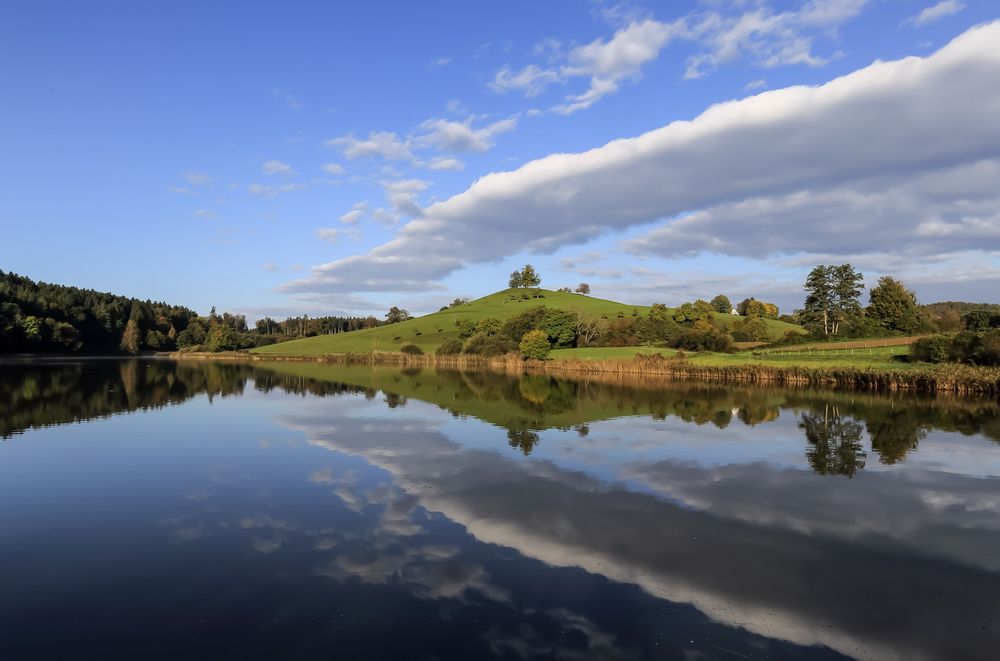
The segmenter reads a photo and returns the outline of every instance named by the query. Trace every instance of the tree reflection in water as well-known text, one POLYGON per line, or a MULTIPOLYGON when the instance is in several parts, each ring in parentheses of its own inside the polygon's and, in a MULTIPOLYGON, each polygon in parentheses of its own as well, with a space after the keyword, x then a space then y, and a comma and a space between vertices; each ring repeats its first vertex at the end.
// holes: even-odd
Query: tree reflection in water
POLYGON ((864 429, 860 422, 841 416, 837 407, 826 405, 822 414, 802 413, 798 427, 804 431, 809 446, 806 453, 810 465, 816 473, 823 475, 842 475, 850 477, 865 466, 866 453, 862 445, 864 429))
POLYGON ((276 388, 291 393, 330 396, 358 392, 371 401, 381 395, 389 409, 405 406, 410 399, 431 403, 461 417, 470 416, 505 429, 510 447, 529 456, 541 441, 541 432, 550 429, 574 430, 585 437, 592 422, 636 415, 662 420, 672 417, 689 424, 714 426, 722 430, 737 422, 749 426, 771 424, 785 411, 792 411, 805 438, 807 462, 818 475, 851 476, 866 467, 866 441, 883 465, 904 461, 932 429, 982 435, 1000 443, 1000 405, 995 401, 789 389, 600 378, 572 380, 540 374, 504 374, 495 372, 292 363, 242 363, 132 359, 4 364, 0 390, 0 439, 29 429, 179 403, 201 394, 212 397, 242 394, 248 384, 262 393, 276 388))

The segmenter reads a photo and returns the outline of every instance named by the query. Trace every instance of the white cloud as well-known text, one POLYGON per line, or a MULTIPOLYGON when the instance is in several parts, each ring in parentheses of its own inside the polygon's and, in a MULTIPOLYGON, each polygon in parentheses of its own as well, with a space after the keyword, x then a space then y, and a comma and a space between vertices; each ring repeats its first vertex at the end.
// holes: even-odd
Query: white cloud
POLYGON ((815 67, 824 65, 829 58, 816 55, 813 51, 813 40, 818 35, 829 35, 844 23, 860 14, 871 0, 810 0, 795 10, 776 13, 766 4, 757 5, 748 11, 735 14, 727 14, 720 10, 692 14, 687 19, 688 34, 684 35, 700 45, 703 51, 688 58, 685 78, 692 79, 703 77, 725 63, 748 57, 760 66, 771 67, 800 64, 815 67))
POLYGON ((508 65, 498 70, 489 86, 495 91, 501 94, 512 91, 521 91, 526 97, 531 98, 541 93, 547 86, 560 80, 559 72, 551 69, 544 69, 534 64, 530 64, 516 71, 512 70, 508 65))
POLYGON ((192 213, 198 217, 209 219, 214 219, 217 214, 213 211, 206 209, 199 209, 192 213))
POLYGON ((273 272, 277 271, 279 267, 275 263, 271 262, 268 262, 262 265, 262 267, 265 271, 273 272))
POLYGON ((259 197, 273 197, 280 194, 300 190, 305 188, 305 184, 299 183, 290 183, 274 186, 255 182, 249 185, 247 189, 251 195, 259 197))
POLYGON ((175 194, 186 196, 198 196, 199 192, 195 190, 188 187, 174 186, 168 186, 167 190, 175 194))
POLYGON ((428 162, 427 166, 430 170, 441 171, 459 171, 464 170, 464 163, 461 161, 454 158, 446 157, 435 157, 428 162))
POLYGON ((196 186, 209 186, 212 182, 212 178, 203 172, 195 171, 188 171, 183 174, 183 178, 190 184, 196 186))
POLYGON ((559 74, 565 77, 585 76, 590 78, 590 88, 584 93, 567 97, 563 103, 553 108, 557 113, 568 114, 589 107, 601 98, 616 91, 621 81, 641 78, 641 68, 647 63, 657 58, 661 50, 670 40, 686 31, 683 21, 664 23, 649 19, 629 25, 619 30, 607 41, 599 39, 571 50, 568 55, 568 61, 559 74))
POLYGON ((813 52, 813 41, 817 36, 832 37, 840 25, 860 14, 871 0, 808 0, 793 10, 776 12, 765 2, 705 3, 709 9, 699 9, 671 22, 662 22, 649 17, 640 17, 640 12, 631 6, 602 7, 599 13, 611 23, 622 26, 608 39, 598 39, 563 53, 561 47, 544 50, 552 60, 561 61, 561 65, 551 64, 544 67, 532 63, 517 70, 507 65, 497 71, 489 86, 496 92, 521 91, 527 98, 540 94, 550 85, 557 82, 565 83, 577 78, 587 78, 590 84, 584 92, 569 95, 551 110, 564 115, 589 107, 605 96, 616 92, 623 82, 641 79, 643 67, 657 58, 664 48, 673 41, 683 40, 695 43, 697 52, 688 58, 685 78, 692 79, 703 77, 725 63, 747 57, 759 66, 770 67, 798 64, 816 67, 824 65, 829 59, 813 52))
POLYGON ((928 24, 951 15, 957 14, 966 8, 966 5, 958 0, 944 0, 932 6, 925 8, 915 16, 904 21, 904 24, 911 24, 916 27, 921 27, 928 24))
POLYGON ((395 179, 380 182, 389 205, 389 209, 383 208, 375 209, 372 214, 375 219, 387 224, 395 224, 405 217, 418 217, 423 213, 416 201, 418 194, 426 190, 429 184, 425 180, 413 179, 395 179))
MULTIPOLYGON (((1000 151, 1000 76, 1000 21, 970 30, 930 57, 877 63, 818 87, 791 87, 713 106, 692 121, 678 121, 635 138, 618 140, 583 153, 550 155, 513 171, 485 175, 464 192, 423 209, 411 209, 415 218, 400 229, 394 239, 364 254, 318 266, 313 277, 288 285, 289 290, 324 291, 417 289, 469 263, 486 262, 527 250, 541 252, 584 242, 602 234, 704 210, 718 218, 727 205, 770 199, 794 205, 795 196, 824 201, 851 195, 861 199, 885 183, 905 197, 907 177, 936 182, 940 200, 970 198, 970 211, 979 212, 990 197, 976 192, 960 193, 965 185, 991 185, 990 162, 1000 151), (977 171, 976 182, 963 181, 964 173, 977 171)), ((914 233, 947 233, 949 249, 998 250, 989 216, 968 221, 953 212, 944 217, 944 225, 924 224, 903 213, 895 213, 897 237, 914 233)), ((817 249, 808 232, 831 233, 828 229, 811 227, 812 217, 804 214, 783 251, 797 250, 791 240, 800 237, 799 251, 817 249)), ((870 205, 853 211, 841 202, 843 227, 872 228, 870 205)), ((753 244, 758 215, 733 229, 753 244)), ((867 252, 884 251, 887 247, 868 242, 867 252)), ((721 236, 722 241, 739 241, 738 237, 721 236)))
POLYGON ((341 150, 345 157, 352 160, 360 158, 377 156, 389 160, 413 160, 413 155, 410 149, 409 141, 400 140, 394 132, 372 131, 366 139, 358 139, 351 135, 336 138, 328 141, 327 145, 341 150))
POLYGON ((347 238, 357 241, 360 237, 358 231, 354 229, 322 228, 315 231, 316 235, 319 239, 332 244, 338 244, 343 238, 347 238))
POLYGON ((450 57, 443 56, 431 60, 430 65, 431 68, 438 68, 446 66, 452 62, 450 57))
POLYGON ((269 160, 265 162, 261 166, 263 173, 271 175, 278 174, 292 176, 297 174, 295 170, 289 165, 283 162, 276 160, 269 160))
POLYGON ((344 173, 344 169, 342 165, 335 163, 330 163, 322 165, 323 171, 332 176, 335 176, 344 173))
MULTIPOLYGON (((528 98, 536 96, 552 84, 580 77, 589 78, 589 87, 585 92, 565 97, 564 102, 552 109, 565 115, 589 107, 603 96, 617 91, 620 81, 640 79, 642 66, 658 57, 659 53, 670 40, 688 32, 683 19, 669 24, 650 19, 634 21, 616 31, 609 40, 599 39, 570 50, 565 56, 562 66, 543 68, 533 63, 514 71, 508 64, 496 72, 490 87, 496 92, 520 91, 528 98)), ((561 56, 561 43, 549 41, 556 47, 543 47, 542 51, 551 53, 552 58, 557 59, 561 56)))
POLYGON ((430 145, 445 151, 462 153, 467 152, 484 152, 493 146, 493 138, 499 134, 511 131, 517 126, 517 119, 512 117, 500 120, 479 128, 473 128, 471 118, 461 122, 439 119, 432 119, 424 122, 419 126, 425 133, 417 139, 421 145, 430 145))
POLYGON ((758 79, 748 83, 744 86, 744 90, 750 91, 765 88, 767 85, 767 81, 763 79, 758 79))

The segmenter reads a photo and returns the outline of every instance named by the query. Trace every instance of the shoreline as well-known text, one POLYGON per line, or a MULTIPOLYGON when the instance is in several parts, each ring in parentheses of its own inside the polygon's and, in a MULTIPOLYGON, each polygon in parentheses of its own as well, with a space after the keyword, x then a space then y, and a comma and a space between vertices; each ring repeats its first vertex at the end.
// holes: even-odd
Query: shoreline
POLYGON ((654 377, 664 380, 682 380, 723 383, 756 383, 770 385, 884 392, 907 391, 936 394, 1000 396, 1000 368, 975 367, 961 364, 937 365, 907 369, 844 367, 767 366, 752 364, 728 366, 695 365, 686 360, 655 355, 638 355, 632 359, 590 360, 573 359, 538 361, 526 361, 517 356, 489 357, 413 355, 391 352, 360 354, 333 354, 309 356, 277 355, 261 355, 237 352, 169 354, 175 360, 214 360, 248 362, 303 362, 354 365, 362 364, 407 367, 437 367, 457 369, 486 369, 508 373, 536 373, 572 376, 615 376, 623 380, 639 377, 654 377))

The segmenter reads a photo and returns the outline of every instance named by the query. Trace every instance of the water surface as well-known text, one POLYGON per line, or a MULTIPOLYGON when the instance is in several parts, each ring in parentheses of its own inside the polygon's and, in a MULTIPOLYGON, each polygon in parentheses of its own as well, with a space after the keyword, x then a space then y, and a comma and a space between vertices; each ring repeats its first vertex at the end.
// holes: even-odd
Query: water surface
POLYGON ((309 659, 993 659, 1000 648, 1000 411, 996 402, 684 384, 583 382, 528 376, 287 363, 249 365, 133 360, 0 364, 0 659, 304 658, 309 659))

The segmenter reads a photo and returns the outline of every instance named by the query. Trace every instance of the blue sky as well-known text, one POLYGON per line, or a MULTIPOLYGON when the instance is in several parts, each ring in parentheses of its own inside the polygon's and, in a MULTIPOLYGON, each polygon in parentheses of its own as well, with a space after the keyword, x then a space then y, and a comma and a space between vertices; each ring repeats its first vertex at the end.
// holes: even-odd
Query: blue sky
POLYGON ((550 287, 590 282, 595 295, 638 303, 679 302, 721 293, 774 300, 787 310, 800 304, 803 275, 816 263, 852 260, 872 283, 883 273, 899 276, 924 300, 994 300, 1000 277, 1000 23, 1000 7, 992 0, 818 0, 787 2, 706 0, 642 5, 580 1, 556 2, 226 3, 10 2, 0 7, 0 145, 0 230, 0 268, 40 279, 185 304, 205 313, 211 305, 248 314, 382 313, 392 303, 426 313, 458 296, 479 296, 504 287, 512 269, 531 261, 550 287))

